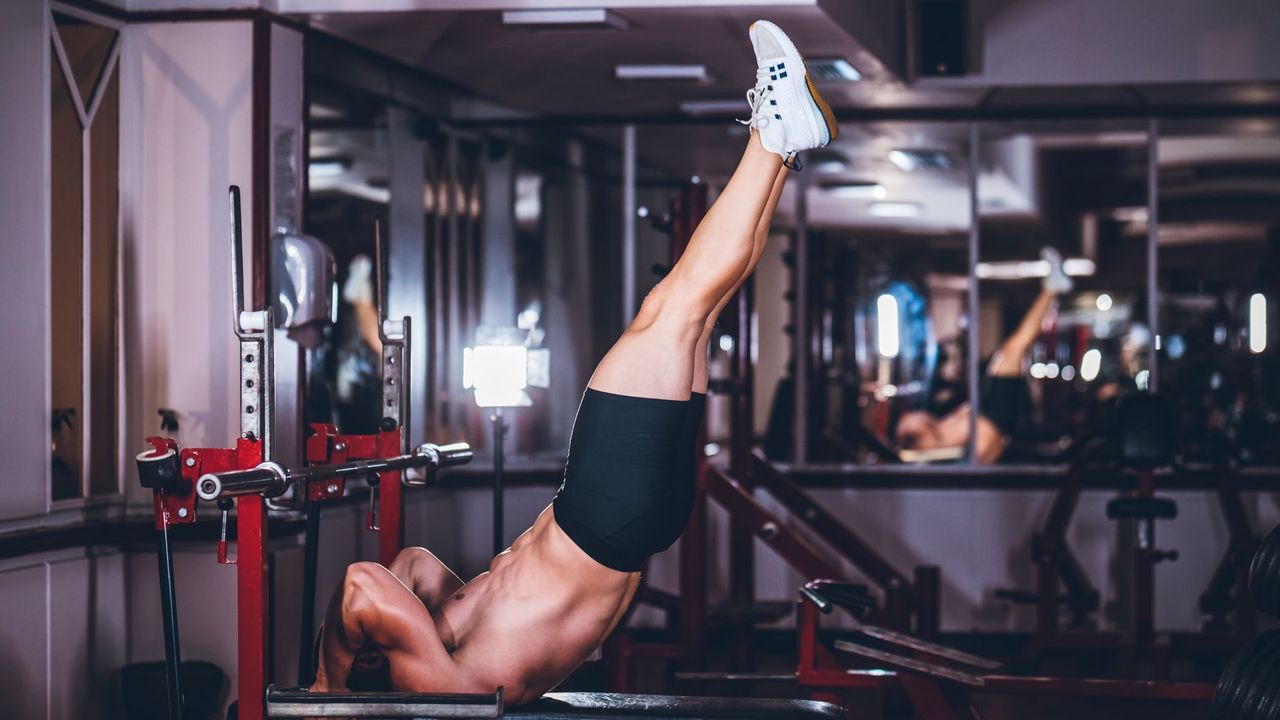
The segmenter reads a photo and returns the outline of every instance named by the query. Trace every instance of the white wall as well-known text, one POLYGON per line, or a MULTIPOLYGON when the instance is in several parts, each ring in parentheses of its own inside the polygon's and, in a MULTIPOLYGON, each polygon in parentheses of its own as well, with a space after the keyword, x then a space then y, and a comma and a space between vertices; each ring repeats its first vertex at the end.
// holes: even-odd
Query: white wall
MULTIPOLYGON (((122 226, 124 309, 123 322, 124 370, 127 381, 125 447, 142 451, 146 435, 159 434, 158 407, 174 408, 180 415, 179 445, 186 447, 227 447, 238 434, 238 348, 231 327, 228 184, 240 184, 246 236, 253 216, 251 167, 252 31, 248 21, 224 21, 127 26, 122 62, 122 226)), ((246 279, 252 275, 250 253, 245 249, 246 279)), ((142 499, 135 482, 126 482, 135 497, 142 499)))
POLYGON ((6 109, 0 112, 0 245, 6 260, 0 264, 0 307, 8 308, 2 326, 6 346, 0 385, 3 408, 0 412, 0 456, 5 457, 4 502, 0 504, 0 520, 45 513, 49 502, 50 429, 49 292, 50 223, 49 84, 49 37, 47 9, 43 0, 18 0, 0 3, 0 66, 8 69, 0 74, 0 100, 6 109))
POLYGON ((1112 0, 976 0, 970 4, 971 28, 967 39, 977 47, 970 57, 980 63, 965 78, 924 80, 920 85, 1059 85, 1264 80, 1280 78, 1280 47, 1273 41, 1280 31, 1280 6, 1271 0, 1127 0, 1119 3, 1112 0))
POLYGON ((80 549, 23 558, 0 563, 0 606, 5 607, 5 621, 0 624, 0 697, 5 702, 4 715, 15 718, 83 719, 118 717, 121 709, 117 675, 127 656, 125 625, 126 589, 123 556, 114 550, 99 554, 80 549))

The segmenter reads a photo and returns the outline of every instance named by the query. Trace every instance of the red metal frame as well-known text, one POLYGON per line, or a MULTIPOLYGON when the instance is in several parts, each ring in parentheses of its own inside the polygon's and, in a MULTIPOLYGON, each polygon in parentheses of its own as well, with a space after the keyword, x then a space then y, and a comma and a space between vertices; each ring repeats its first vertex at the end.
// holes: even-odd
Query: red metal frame
MULTIPOLYGON (((237 674, 239 690, 239 717, 243 720, 260 720, 264 715, 263 703, 270 676, 267 624, 270 592, 267 568, 268 519, 265 498, 256 494, 236 498, 237 535, 235 560, 227 563, 237 565, 237 674)), ((183 494, 156 492, 154 503, 157 527, 195 522, 197 480, 202 474, 254 468, 263 462, 263 442, 241 437, 234 448, 187 448, 180 451, 181 473, 191 489, 183 494), (182 508, 188 509, 185 518, 179 513, 182 508)), ((341 435, 333 425, 316 424, 307 443, 308 462, 325 464, 399 455, 401 446, 401 428, 372 435, 341 435)), ((392 561, 403 545, 403 498, 399 472, 379 473, 379 558, 384 565, 392 561)), ((317 502, 342 496, 345 484, 340 478, 311 484, 306 489, 308 497, 317 502)), ((152 437, 147 440, 158 454, 178 445, 170 438, 152 437)))
MULTIPOLYGON (((153 506, 156 530, 162 530, 174 525, 195 523, 196 517, 197 499, 194 482, 190 482, 191 478, 187 477, 188 482, 186 492, 175 492, 165 489, 159 489, 153 492, 153 506)), ((153 448, 148 457, 159 457, 171 450, 177 453, 178 447, 175 440, 165 437, 152 436, 145 439, 153 448)))
MULTIPOLYGON (((752 453, 752 476, 759 485, 784 505, 793 516, 800 519, 884 592, 884 622, 895 629, 911 630, 914 620, 917 631, 927 632, 938 625, 937 568, 925 566, 916 569, 916 577, 925 580, 920 585, 896 569, 867 542, 816 501, 797 484, 776 469, 760 451, 752 453)), ((813 577, 835 576, 830 573, 813 577)))
MULTIPOLYGON (((1213 696, 1213 686, 1206 683, 1139 680, 1110 680, 1086 678, 1064 678, 983 674, 973 675, 974 687, 904 667, 892 667, 888 670, 871 670, 855 667, 823 646, 819 640, 819 609, 811 602, 801 597, 797 606, 798 658, 796 673, 798 684, 813 697, 825 692, 880 690, 895 686, 903 690, 914 708, 914 716, 926 720, 979 719, 973 699, 975 693, 1090 697, 1124 699, 1142 699, 1207 703, 1213 696)), ((952 669, 940 658, 951 651, 943 647, 915 641, 911 655, 900 655, 904 660, 930 664, 942 670, 952 669)), ((820 586, 825 581, 813 581, 810 586, 820 586)))
MULTIPOLYGON (((267 592, 266 545, 267 535, 264 499, 259 496, 244 496, 237 499, 237 604, 238 680, 242 698, 246 696, 245 688, 256 689, 259 697, 264 697, 267 684, 267 592)), ((197 502, 195 491, 197 480, 203 473, 254 468, 263 461, 263 445, 259 439, 238 438, 234 448, 185 448, 179 453, 181 473, 189 489, 185 493, 155 492, 154 499, 157 529, 170 525, 195 523, 197 502)), ((246 720, 258 720, 264 716, 261 700, 257 703, 240 703, 240 717, 246 720)), ((174 439, 148 436, 147 441, 157 454, 178 447, 174 439)))
MULTIPOLYGON (((313 434, 306 441, 306 459, 309 464, 335 464, 349 461, 390 457, 400 454, 402 446, 402 426, 372 434, 340 434, 334 424, 312 423, 313 434)), ((377 517, 368 517, 366 524, 369 529, 379 532, 379 563, 389 565, 404 546, 404 528, 403 491, 400 472, 378 473, 377 496, 377 517)), ((342 497, 345 491, 345 480, 335 479, 320 483, 312 483, 307 490, 309 500, 320 501, 342 497)))

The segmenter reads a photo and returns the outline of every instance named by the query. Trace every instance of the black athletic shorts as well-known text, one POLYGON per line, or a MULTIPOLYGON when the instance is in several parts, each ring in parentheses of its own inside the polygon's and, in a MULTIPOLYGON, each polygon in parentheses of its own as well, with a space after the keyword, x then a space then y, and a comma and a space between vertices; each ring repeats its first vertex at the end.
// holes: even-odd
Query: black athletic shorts
POLYGON ((706 395, 696 393, 687 401, 632 397, 586 389, 573 428, 563 482, 552 503, 555 521, 584 552, 606 567, 625 572, 639 571, 648 557, 666 549, 682 534, 690 515, 695 494, 694 457, 706 395))
POLYGON ((1028 385, 1023 377, 985 376, 982 383, 980 399, 980 414, 992 422, 1004 436, 1009 437, 1013 435, 1019 421, 1030 407, 1030 399, 1028 385))

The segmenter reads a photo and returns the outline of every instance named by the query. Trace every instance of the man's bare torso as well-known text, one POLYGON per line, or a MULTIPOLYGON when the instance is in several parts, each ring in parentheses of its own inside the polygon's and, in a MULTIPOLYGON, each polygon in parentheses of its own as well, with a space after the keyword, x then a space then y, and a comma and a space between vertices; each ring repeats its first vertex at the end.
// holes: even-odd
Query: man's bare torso
POLYGON ((592 560, 557 526, 550 508, 543 511, 532 527, 492 561, 489 571, 474 578, 445 601, 433 617, 439 636, 455 660, 463 669, 489 687, 504 686, 508 704, 534 699, 560 682, 598 647, 620 620, 638 586, 639 574, 614 571, 592 560))

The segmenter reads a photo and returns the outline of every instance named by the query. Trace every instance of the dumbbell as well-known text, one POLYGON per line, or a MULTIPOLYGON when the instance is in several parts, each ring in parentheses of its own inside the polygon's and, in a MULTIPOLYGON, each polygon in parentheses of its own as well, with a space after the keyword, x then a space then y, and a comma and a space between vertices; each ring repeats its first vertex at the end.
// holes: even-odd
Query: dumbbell
POLYGON ((1260 610, 1273 616, 1280 617, 1280 525, 1262 540, 1251 562, 1249 573, 1249 585, 1255 606, 1260 610))
POLYGON ((1280 630, 1269 630, 1261 633, 1249 641, 1225 669, 1215 689, 1210 714, 1211 720, 1280 720, 1280 663, 1280 630))
MULTIPOLYGON (((1210 716, 1214 720, 1280 720, 1280 630, 1267 630, 1252 638, 1225 669, 1216 686, 1210 716)), ((1280 616, 1280 527, 1276 527, 1260 544, 1250 565, 1249 587, 1256 608, 1273 615, 1280 616)))

